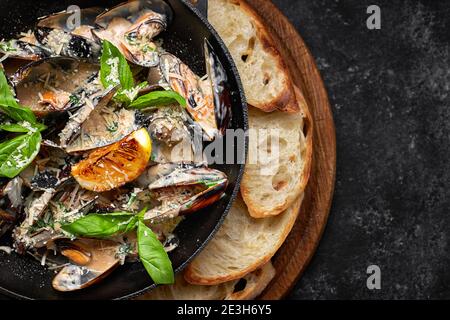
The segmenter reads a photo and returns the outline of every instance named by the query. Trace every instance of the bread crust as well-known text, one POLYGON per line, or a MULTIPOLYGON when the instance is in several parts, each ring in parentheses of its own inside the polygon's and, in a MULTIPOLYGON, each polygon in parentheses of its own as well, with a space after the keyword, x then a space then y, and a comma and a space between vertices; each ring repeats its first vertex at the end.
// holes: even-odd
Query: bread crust
POLYGON ((241 193, 245 203, 246 203, 250 215, 255 218, 264 218, 278 215, 285 211, 305 189, 310 176, 312 165, 313 143, 313 122, 311 114, 308 108, 308 105, 300 89, 295 86, 294 91, 297 98, 298 104, 301 108, 301 112, 304 120, 303 131, 305 138, 305 153, 302 155, 304 163, 302 175, 291 195, 285 199, 285 201, 273 207, 269 210, 261 207, 252 197, 252 190, 248 187, 244 173, 244 178, 241 184, 241 193))
MULTIPOLYGON (((302 201, 303 201, 304 195, 303 194, 282 214, 288 214, 289 216, 285 222, 284 228, 275 244, 270 252, 263 256, 262 256, 256 261, 250 264, 245 268, 233 272, 223 276, 207 277, 204 275, 196 272, 195 265, 197 263, 202 263, 201 258, 201 252, 184 271, 184 278, 188 283, 200 285, 216 285, 230 281, 239 279, 268 263, 282 245, 286 239, 293 227, 299 214, 302 201)), ((236 257, 238 260, 240 257, 236 257)))
POLYGON ((276 271, 271 262, 268 263, 251 273, 250 273, 241 279, 246 280, 246 285, 244 289, 240 291, 234 292, 224 299, 227 300, 252 300, 256 298, 260 295, 273 279, 276 275, 276 271))
POLYGON ((264 51, 273 57, 273 59, 277 61, 279 72, 284 74, 287 80, 283 90, 274 98, 270 101, 261 102, 249 101, 253 106, 265 112, 271 112, 277 110, 284 112, 293 113, 301 111, 294 93, 294 87, 291 75, 283 59, 281 54, 277 48, 275 40, 265 26, 260 16, 243 0, 227 0, 231 3, 240 7, 245 14, 251 18, 256 30, 256 35, 261 42, 264 51))

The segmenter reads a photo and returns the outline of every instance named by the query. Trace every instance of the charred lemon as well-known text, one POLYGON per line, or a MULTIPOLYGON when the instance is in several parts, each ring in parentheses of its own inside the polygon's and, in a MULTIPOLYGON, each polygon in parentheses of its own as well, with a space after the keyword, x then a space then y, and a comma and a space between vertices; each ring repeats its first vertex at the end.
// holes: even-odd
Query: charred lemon
POLYGON ((100 148, 94 151, 85 159, 76 164, 72 169, 72 175, 83 188, 91 191, 100 192, 108 191, 119 187, 134 180, 142 174, 146 167, 150 158, 152 146, 150 137, 146 129, 144 128, 134 132, 120 141, 109 146, 100 148))

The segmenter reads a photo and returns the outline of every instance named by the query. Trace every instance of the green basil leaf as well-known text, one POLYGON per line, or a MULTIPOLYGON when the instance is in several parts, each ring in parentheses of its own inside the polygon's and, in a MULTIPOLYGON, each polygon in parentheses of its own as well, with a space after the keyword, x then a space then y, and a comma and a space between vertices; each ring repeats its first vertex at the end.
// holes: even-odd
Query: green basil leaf
POLYGON ((104 238, 131 231, 136 227, 136 223, 138 220, 138 216, 132 213, 118 212, 117 213, 103 214, 89 214, 69 224, 64 224, 60 227, 67 232, 80 237, 104 238))
POLYGON ((11 132, 20 133, 25 133, 30 132, 37 131, 41 132, 47 128, 45 125, 38 123, 33 124, 27 123, 23 123, 23 122, 19 124, 1 124, 0 126, 0 130, 11 132))
POLYGON ((14 178, 30 164, 37 155, 40 149, 40 145, 42 138, 39 132, 30 133, 19 136, 13 139, 0 144, 0 177, 14 178))
POLYGON ((113 44, 106 40, 103 40, 103 49, 101 58, 101 62, 100 77, 101 82, 105 88, 114 87, 120 84, 122 88, 128 90, 134 87, 133 75, 125 57, 121 53, 113 44))
POLYGON ((138 251, 140 259, 153 281, 157 284, 174 284, 174 273, 171 261, 163 246, 151 229, 146 226, 142 221, 139 221, 137 234, 138 244, 138 251))
POLYGON ((134 101, 139 93, 139 91, 146 87, 149 84, 145 81, 130 89, 122 89, 117 92, 114 97, 114 100, 124 103, 127 107, 132 101, 134 101))
POLYGON ((0 110, 2 111, 11 118, 19 122, 24 121, 31 123, 36 123, 36 118, 31 109, 24 107, 20 106, 17 102, 6 79, 4 72, 0 70, 0 110))
POLYGON ((174 91, 168 90, 162 91, 154 91, 142 96, 138 98, 130 104, 130 108, 140 109, 147 108, 163 106, 171 104, 177 103, 184 107, 187 105, 186 101, 181 95, 174 91))

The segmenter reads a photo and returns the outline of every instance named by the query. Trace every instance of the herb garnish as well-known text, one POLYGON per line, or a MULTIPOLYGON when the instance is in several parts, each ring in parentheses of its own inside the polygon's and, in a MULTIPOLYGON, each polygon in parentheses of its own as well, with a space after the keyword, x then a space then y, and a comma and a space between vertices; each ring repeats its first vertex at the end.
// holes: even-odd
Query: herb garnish
POLYGON ((21 106, 16 100, 4 74, 3 70, 0 70, 0 111, 7 115, 11 119, 19 123, 6 123, 0 124, 0 130, 16 133, 23 133, 23 134, 0 143, 0 177, 14 178, 32 162, 39 152, 42 138, 40 132, 46 129, 45 125, 38 123, 34 114, 28 107, 21 106))
POLYGON ((187 104, 185 98, 176 92, 171 90, 164 90, 154 91, 142 96, 138 97, 139 91, 145 88, 149 84, 145 81, 139 84, 135 85, 131 69, 126 59, 119 50, 110 42, 104 39, 103 44, 103 50, 101 60, 101 64, 100 77, 102 85, 106 88, 121 86, 114 97, 115 101, 122 103, 126 106, 137 109, 149 108, 153 108, 177 103, 185 108, 187 104))
POLYGON ((65 231, 79 237, 102 238, 106 238, 136 230, 137 234, 137 246, 140 259, 153 281, 157 284, 172 284, 174 281, 174 273, 170 259, 163 246, 151 229, 145 225, 143 219, 146 209, 137 214, 122 212, 103 214, 89 214, 69 224, 64 224, 60 227, 65 231))

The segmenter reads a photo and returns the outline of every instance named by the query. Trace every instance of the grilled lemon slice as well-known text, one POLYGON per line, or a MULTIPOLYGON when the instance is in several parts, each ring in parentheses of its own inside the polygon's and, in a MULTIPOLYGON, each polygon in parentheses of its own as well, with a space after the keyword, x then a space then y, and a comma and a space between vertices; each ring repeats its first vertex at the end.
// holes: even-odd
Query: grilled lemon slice
POLYGON ((147 130, 144 128, 134 132, 120 141, 108 146, 97 149, 90 154, 87 159, 81 161, 72 167, 72 175, 83 188, 91 191, 100 192, 108 191, 119 187, 134 180, 142 174, 146 167, 150 158, 152 146, 151 140, 147 130))

